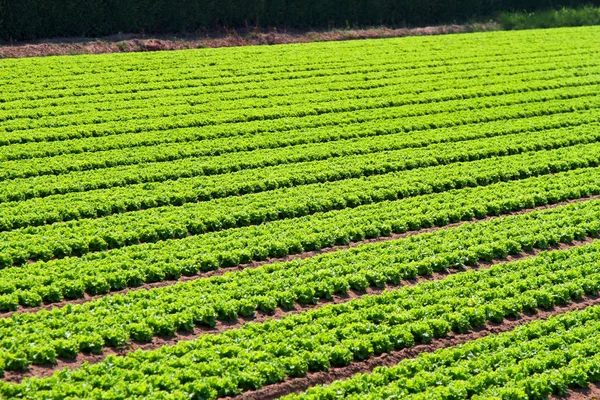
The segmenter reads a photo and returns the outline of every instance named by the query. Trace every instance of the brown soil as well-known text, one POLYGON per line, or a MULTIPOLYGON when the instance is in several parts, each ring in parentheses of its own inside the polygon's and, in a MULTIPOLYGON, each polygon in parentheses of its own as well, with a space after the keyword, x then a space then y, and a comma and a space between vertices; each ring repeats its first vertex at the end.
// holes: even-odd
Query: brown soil
POLYGON ((153 36, 129 34, 125 35, 115 35, 98 39, 82 38, 64 38, 12 43, 0 47, 0 58, 14 58, 59 55, 92 54, 123 52, 134 52, 244 46, 283 44, 364 39, 432 35, 483 31, 500 30, 501 26, 495 22, 484 24, 450 25, 430 27, 393 29, 384 27, 365 29, 332 30, 320 31, 288 31, 280 32, 274 31, 262 32, 257 29, 240 32, 235 31, 213 32, 203 35, 153 36))
MULTIPOLYGON (((222 275, 228 272, 240 271, 249 268, 256 268, 266 264, 291 261, 295 259, 304 259, 327 253, 349 249, 363 244, 390 241, 425 233, 459 226, 466 223, 480 221, 486 221, 500 217, 498 216, 489 216, 482 219, 476 219, 449 224, 442 227, 426 228, 409 232, 374 238, 352 243, 348 245, 333 246, 314 251, 310 251, 294 254, 279 258, 270 258, 264 261, 256 261, 246 264, 241 264, 235 267, 229 268, 222 268, 214 271, 202 272, 192 276, 183 276, 176 280, 168 280, 160 282, 150 283, 134 288, 129 288, 117 291, 113 291, 109 293, 110 295, 117 294, 124 294, 129 291, 144 290, 172 285, 181 282, 185 282, 209 277, 222 275)), ((0 318, 4 318, 9 317, 14 314, 23 312, 32 313, 44 310, 49 310, 69 304, 81 304, 106 296, 106 294, 93 296, 86 293, 83 298, 70 300, 66 300, 54 303, 48 303, 38 307, 20 307, 19 310, 12 312, 0 312, 0 318)), ((593 200, 600 199, 600 195, 597 195, 589 197, 570 200, 548 205, 525 209, 500 215, 503 217, 507 216, 524 214, 533 211, 553 208, 568 204, 593 200)))
POLYGON ((600 383, 594 383, 585 388, 581 388, 569 389, 567 395, 563 396, 554 396, 549 399, 554 400, 600 400, 600 383))
MULTIPOLYGON (((326 372, 310 373, 305 377, 289 379, 277 384, 266 386, 259 390, 248 392, 235 397, 236 399, 253 400, 265 400, 274 399, 287 394, 304 391, 313 386, 332 383, 333 381, 346 379, 358 373, 369 373, 377 366, 394 366, 404 359, 413 358, 424 352, 432 352, 439 349, 459 345, 492 334, 510 331, 518 326, 537 319, 546 319, 551 316, 561 314, 569 311, 580 310, 590 306, 600 304, 600 297, 594 297, 575 302, 563 307, 556 307, 548 311, 540 311, 536 314, 530 315, 525 315, 518 319, 512 320, 506 320, 500 324, 488 324, 485 328, 465 334, 449 334, 447 338, 436 340, 432 343, 427 345, 420 345, 371 358, 362 362, 354 362, 345 367, 332 369, 326 372)), ((594 397, 587 397, 587 393, 597 396, 600 391, 596 385, 582 391, 572 390, 573 396, 569 399, 588 399, 594 397)))
MULTIPOLYGON (((242 317, 235 321, 225 322, 219 320, 214 328, 198 326, 191 332, 179 332, 171 337, 156 337, 149 343, 130 342, 125 348, 118 349, 107 347, 103 348, 104 353, 99 355, 80 353, 75 360, 59 359, 56 365, 32 365, 26 372, 13 372, 7 371, 3 380, 10 382, 19 382, 28 377, 34 377, 49 376, 58 370, 65 368, 73 369, 81 366, 86 362, 93 364, 100 362, 109 355, 125 355, 136 350, 154 350, 166 345, 173 345, 180 341, 192 340, 204 334, 213 334, 240 327, 249 322, 263 322, 269 319, 280 319, 288 315, 300 313, 308 310, 315 309, 331 304, 340 304, 367 295, 375 295, 402 287, 415 285, 421 282, 436 280, 467 270, 486 268, 499 263, 514 261, 539 254, 541 250, 535 250, 510 256, 506 259, 496 260, 480 263, 476 266, 459 270, 451 270, 444 273, 435 273, 429 276, 418 277, 414 280, 402 281, 400 285, 387 285, 381 288, 367 288, 366 292, 350 291, 344 295, 336 295, 330 300, 321 300, 316 305, 308 306, 297 304, 292 310, 286 311, 278 309, 272 313, 257 312, 255 317, 246 318, 242 317)), ((516 321, 508 321, 500 325, 491 325, 487 328, 473 333, 473 335, 483 332, 495 333, 496 326, 515 326, 525 321, 535 319, 537 315, 545 315, 543 311, 535 315, 527 315, 516 321)), ((559 313, 572 307, 579 307, 590 302, 594 303, 599 302, 598 298, 588 298, 584 301, 577 302, 565 307, 557 307, 550 312, 559 313)), ((563 250, 592 243, 593 239, 589 238, 584 241, 576 241, 570 244, 561 244, 548 250, 563 250)), ((417 354, 423 351, 418 349, 438 346, 435 344, 415 346, 417 354)), ((412 354, 413 349, 405 349, 406 354, 412 354)), ((393 355, 383 355, 374 359, 391 357, 393 355)), ((455 335, 450 335, 447 340, 453 339, 455 335)), ((335 373, 336 369, 330 372, 335 373)), ((461 337, 466 335, 456 335, 461 337)))

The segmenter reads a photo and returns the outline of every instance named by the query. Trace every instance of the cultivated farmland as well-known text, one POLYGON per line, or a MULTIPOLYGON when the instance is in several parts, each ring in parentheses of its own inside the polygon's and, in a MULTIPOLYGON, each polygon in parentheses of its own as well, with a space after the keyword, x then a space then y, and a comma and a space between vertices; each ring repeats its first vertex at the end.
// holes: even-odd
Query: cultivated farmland
POLYGON ((154 398, 158 399, 269 398, 536 399, 584 391, 592 394, 600 373, 600 27, 575 28, 170 52, 36 58, 0 61, 0 375, 0 398, 154 398))

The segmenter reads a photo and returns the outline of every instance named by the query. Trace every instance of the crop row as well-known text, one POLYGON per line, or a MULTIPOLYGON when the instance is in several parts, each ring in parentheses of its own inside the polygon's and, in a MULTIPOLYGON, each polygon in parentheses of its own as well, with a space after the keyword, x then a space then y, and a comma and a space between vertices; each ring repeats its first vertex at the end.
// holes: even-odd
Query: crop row
POLYGON ((410 79, 390 76, 390 72, 373 72, 361 74, 356 77, 336 76, 311 78, 300 81, 282 82, 273 87, 262 85, 258 88, 245 87, 235 91, 199 93, 198 88, 192 87, 160 89, 130 93, 98 96, 94 95, 70 98, 15 102, 0 104, 0 119, 5 120, 23 118, 39 118, 47 116, 71 114, 85 110, 98 111, 105 111, 123 108, 140 108, 147 101, 155 101, 160 100, 159 104, 189 104, 194 105, 211 103, 215 101, 224 102, 239 100, 271 98, 280 102, 287 97, 304 93, 337 93, 355 89, 366 90, 392 85, 399 86, 402 90, 411 92, 445 88, 444 82, 446 78, 454 80, 459 85, 473 86, 469 79, 475 82, 482 79, 494 81, 503 78, 509 82, 517 76, 521 76, 526 81, 537 79, 552 79, 562 73, 564 78, 575 76, 592 74, 597 68, 597 64, 584 60, 577 62, 570 57, 569 61, 577 66, 578 72, 573 70, 556 59, 549 61, 540 61, 532 65, 531 61, 517 65, 510 65, 488 69, 472 70, 420 76, 410 79))
MULTIPOLYGON (((370 112, 346 113, 336 113, 320 118, 315 117, 299 118, 296 125, 291 120, 283 119, 289 125, 272 136, 285 140, 286 135, 299 136, 302 132, 309 137, 327 135, 328 131, 336 137, 336 132, 348 130, 353 137, 359 134, 353 133, 365 127, 351 124, 372 121, 372 128, 377 136, 395 133, 403 133, 464 126, 470 124, 537 116, 562 114, 556 119, 564 120, 566 125, 572 125, 566 121, 596 121, 599 117, 592 112, 572 113, 576 111, 591 111, 600 107, 600 100, 594 96, 586 96, 578 98, 543 101, 525 104, 521 103, 487 109, 441 112, 436 114, 423 108, 422 113, 411 117, 401 107, 376 109, 370 112), (299 132, 294 129, 318 128, 299 132)), ((207 142, 200 141, 191 143, 177 143, 138 148, 128 148, 74 155, 69 154, 46 158, 43 163, 38 159, 5 161, 0 163, 0 176, 2 180, 42 175, 55 175, 69 172, 161 161, 171 161, 207 154, 207 142)), ((246 138, 246 143, 254 139, 256 133, 280 130, 282 121, 278 120, 269 122, 249 124, 245 133, 243 129, 233 134, 227 129, 227 125, 216 127, 210 134, 211 138, 226 136, 240 137, 245 134, 251 134, 246 138)), ((451 135, 452 129, 447 129, 446 134, 451 135)))
POLYGON ((391 142, 389 150, 425 146, 431 144, 467 140, 580 125, 598 121, 598 111, 594 109, 580 111, 556 110, 554 114, 521 117, 519 107, 508 105, 511 115, 507 115, 507 109, 492 114, 490 122, 472 123, 467 120, 451 128, 439 128, 415 127, 426 130, 427 134, 410 135, 403 131, 411 128, 402 125, 397 119, 384 119, 289 131, 265 132, 259 135, 249 135, 211 138, 202 136, 198 130, 183 129, 172 131, 167 135, 162 132, 149 132, 132 135, 122 135, 49 142, 34 142, 12 145, 4 148, 0 160, 20 160, 20 168, 29 171, 25 175, 38 175, 34 163, 40 164, 36 158, 64 155, 59 158, 67 170, 88 167, 104 167, 112 170, 91 172, 74 171, 68 176, 51 176, 24 180, 19 178, 24 173, 16 173, 15 163, 2 163, 3 168, 10 170, 4 177, 13 177, 13 181, 5 182, 0 190, 0 202, 20 200, 53 194, 109 187, 151 181, 161 181, 191 176, 187 171, 199 172, 192 167, 196 157, 211 156, 265 149, 273 149, 310 144, 314 147, 324 147, 323 143, 344 141, 350 148, 361 141, 366 150, 379 141, 391 142), (104 162, 90 161, 88 153, 100 152, 116 166, 111 167, 104 162), (128 152, 128 157, 120 157, 118 150, 136 148, 136 153, 128 152), (129 167, 120 165, 132 159, 143 163, 129 167), (146 150, 150 146, 158 151, 150 153, 146 150), (144 153, 144 159, 135 157, 144 153), (389 139, 377 138, 390 135, 389 139), (183 163, 183 168, 175 168, 183 163), (161 160, 170 160, 166 164, 161 160))
POLYGON ((227 92, 199 93, 198 88, 161 89, 124 96, 111 95, 103 97, 101 102, 91 100, 79 105, 73 104, 60 105, 55 99, 45 106, 43 102, 28 103, 21 109, 0 110, 0 121, 13 121, 13 126, 45 118, 72 115, 85 115, 102 113, 104 119, 111 117, 121 120, 131 118, 118 111, 179 106, 194 106, 194 111, 211 113, 232 108, 232 103, 236 110, 255 108, 270 108, 284 105, 328 102, 332 100, 332 92, 337 99, 386 95, 393 90, 397 95, 408 94, 431 93, 435 90, 456 91, 457 89, 482 88, 481 81, 485 81, 489 85, 502 82, 506 87, 545 82, 592 75, 598 72, 598 64, 589 62, 589 57, 580 61, 569 58, 567 63, 556 60, 549 60, 534 64, 528 63, 521 67, 509 66, 440 75, 427 75, 411 79, 404 77, 390 76, 390 72, 361 74, 353 79, 338 77, 325 82, 321 79, 302 80, 292 85, 288 83, 262 89, 250 89, 227 92), (444 84, 449 79, 455 82, 451 89, 444 84))
MULTIPOLYGON (((243 170, 237 173, 222 174, 211 177, 202 176, 150 184, 146 183, 108 189, 71 193, 29 200, 21 202, 0 204, 0 231, 86 218, 91 218, 129 211, 195 202, 241 194, 261 192, 283 187, 293 187, 318 182, 336 181, 370 175, 478 160, 533 151, 546 150, 590 143, 590 150, 599 146, 593 146, 600 138, 595 125, 586 125, 581 127, 538 132, 527 135, 512 135, 461 142, 436 144, 422 148, 391 151, 383 151, 394 137, 373 138, 366 148, 359 143, 342 143, 338 146, 327 144, 323 153, 318 146, 306 146, 303 152, 296 153, 296 148, 288 148, 278 154, 281 158, 268 153, 262 158, 256 153, 247 160, 230 156, 216 157, 215 170, 210 172, 225 172, 236 169, 236 163, 245 167, 262 167, 271 163, 278 164, 282 161, 300 161, 294 164, 262 168, 258 170, 243 170), (354 149, 358 153, 370 151, 374 153, 363 155, 338 156, 343 153, 352 154, 354 149), (321 161, 303 162, 304 158, 325 159, 321 161)), ((155 219, 151 216, 161 214, 167 221, 172 211, 157 210, 143 213, 143 218, 155 219)), ((197 164, 187 169, 192 174, 207 171, 211 166, 197 164)), ((203 205, 188 205, 187 211, 205 207, 203 205)))
MULTIPOLYGON (((525 97, 522 102, 530 102, 538 92, 551 93, 559 89, 568 88, 569 92, 560 91, 556 93, 571 93, 574 88, 582 87, 583 94, 588 88, 600 84, 600 74, 555 81, 537 80, 532 82, 509 85, 505 82, 486 85, 477 84, 467 88, 451 88, 438 91, 427 89, 418 93, 411 93, 406 97, 401 97, 402 91, 394 85, 365 90, 356 89, 337 93, 333 99, 331 93, 299 94, 279 103, 271 98, 260 100, 255 99, 239 100, 227 103, 163 105, 156 101, 146 101, 146 106, 141 108, 88 112, 84 112, 73 115, 59 115, 48 118, 30 119, 20 119, 4 122, 0 128, 0 132, 11 132, 33 130, 43 128, 78 127, 104 123, 121 123, 143 119, 151 119, 202 115, 204 120, 198 126, 235 122, 292 117, 342 111, 362 109, 361 104, 368 109, 381 107, 382 102, 394 107, 415 105, 440 103, 440 108, 446 112, 445 103, 457 100, 467 101, 473 99, 520 94, 525 97)), ((493 107, 495 103, 483 103, 480 107, 493 107)), ((408 109, 409 115, 415 111, 408 109)))
POLYGON ((161 130, 193 126, 199 127, 221 125, 221 129, 232 124, 255 121, 276 121, 283 124, 289 119, 303 119, 311 117, 333 115, 350 111, 385 110, 392 108, 403 117, 412 117, 426 115, 438 115, 449 112, 491 108, 507 105, 537 103, 560 99, 569 99, 574 103, 581 102, 596 94, 599 86, 594 84, 581 87, 569 87, 538 92, 517 93, 488 97, 476 97, 465 100, 457 99, 445 101, 432 108, 430 104, 405 105, 407 100, 397 99, 375 98, 367 100, 341 100, 320 105, 280 107, 272 111, 257 109, 240 114, 236 111, 223 112, 214 116, 198 114, 158 116, 138 114, 136 119, 120 123, 115 126, 114 122, 94 122, 93 118, 85 124, 62 128, 57 121, 57 127, 21 130, 14 130, 7 126, 5 136, 7 141, 36 137, 52 136, 59 132, 62 136, 74 131, 93 133, 101 132, 109 125, 111 132, 132 132, 149 129, 161 130))
MULTIPOLYGON (((558 47, 542 49, 529 48, 524 52, 517 52, 513 47, 489 52, 480 48, 469 51, 462 51, 460 56, 455 53, 444 54, 419 60, 402 59, 379 55, 367 56, 372 47, 362 48, 365 58, 357 59, 351 55, 345 55, 353 59, 351 64, 346 61, 342 53, 336 55, 336 59, 331 62, 322 61, 311 65, 305 60, 299 65, 281 63, 275 66, 272 61, 267 67, 254 71, 245 59, 241 64, 245 67, 238 71, 228 71, 216 66, 186 69, 182 65, 175 69, 159 71, 155 69, 148 73, 130 66, 131 71, 108 76, 100 70, 93 74, 93 65, 89 65, 84 74, 73 75, 65 74, 57 79, 47 81, 38 79, 28 83, 17 79, 4 81, 3 90, 7 95, 4 102, 27 98, 32 99, 55 97, 62 97, 66 95, 82 96, 102 92, 107 93, 130 92, 136 89, 145 90, 169 86, 172 80, 181 82, 185 85, 186 81, 196 86, 214 86, 233 85, 303 79, 321 75, 352 75, 368 71, 387 70, 391 72, 399 71, 407 76, 412 76, 429 72, 436 73, 436 69, 453 70, 466 66, 475 69, 480 66, 486 66, 493 63, 527 59, 548 59, 554 56, 591 54, 597 49, 592 41, 584 45, 572 46, 567 49, 558 47), (43 82, 41 88, 39 82, 43 82)), ((188 52, 177 59, 184 60, 188 57, 192 60, 201 54, 188 52)), ((321 53, 316 56, 321 58, 327 53, 321 53)))
POLYGON ((568 395, 568 389, 586 388, 590 384, 600 382, 600 307, 596 306, 583 310, 552 317, 545 321, 534 321, 517 328, 512 332, 489 336, 455 347, 422 354, 415 359, 402 361, 394 367, 379 367, 369 374, 360 374, 345 381, 339 381, 329 385, 312 388, 302 394, 286 396, 286 400, 369 398, 437 399, 441 398, 482 400, 487 399, 538 399, 568 395))
MULTIPOLYGON (((502 56, 478 59, 466 64, 464 59, 459 62, 454 62, 447 60, 434 60, 412 66, 389 58, 373 62, 357 62, 349 63, 343 60, 342 65, 332 65, 287 72, 278 67, 265 74, 238 76, 226 73, 222 78, 208 79, 201 74, 174 74, 152 79, 143 78, 139 79, 139 72, 134 73, 131 79, 124 80, 121 75, 109 81, 100 78, 90 77, 82 83, 80 88, 73 87, 63 80, 56 84, 53 88, 34 85, 22 85, 6 95, 3 103, 13 107, 15 103, 61 100, 67 97, 81 98, 103 94, 110 95, 127 95, 133 92, 150 92, 167 89, 196 88, 199 94, 227 93, 237 90, 250 90, 275 86, 281 82, 296 85, 300 82, 323 77, 347 77, 352 80, 358 75, 380 72, 409 78, 423 76, 431 76, 444 73, 473 70, 480 66, 486 67, 514 62, 518 65, 524 61, 547 60, 551 55, 547 52, 539 52, 521 56, 502 56)), ((555 57, 560 60, 569 54, 575 58, 593 53, 593 49, 581 49, 573 51, 562 51, 555 57)))
MULTIPOLYGON (((223 196, 267 190, 263 195, 234 196, 218 201, 174 207, 170 206, 117 215, 100 219, 83 220, 38 227, 29 227, 0 234, 3 243, 1 247, 2 265, 22 265, 31 260, 45 260, 133 245, 142 242, 153 242, 246 225, 255 225, 268 220, 311 214, 317 212, 392 199, 414 196, 469 186, 475 186, 598 165, 598 143, 588 145, 568 147, 555 150, 482 160, 470 163, 459 163, 386 175, 391 170, 385 163, 381 170, 355 160, 355 164, 321 165, 316 168, 300 170, 287 175, 274 168, 269 175, 239 174, 223 175, 231 181, 220 181, 205 187, 204 192, 196 190, 191 194, 183 188, 171 187, 173 193, 179 193, 181 203, 190 195, 203 200, 213 193, 223 196), (342 182, 269 192, 278 188, 328 180, 342 182), (358 172, 378 173, 379 176, 346 181, 353 168, 358 172), (364 192, 345 197, 344 192, 355 193, 353 185, 364 192), (295 201, 294 196, 308 196, 308 201, 295 201), (280 196, 286 199, 281 204, 280 196)), ((91 207, 88 199, 79 204, 74 197, 66 206, 64 213, 72 218, 91 216, 84 213, 91 207)), ((160 199, 170 192, 169 187, 160 186, 154 197, 147 197, 149 206, 158 206, 160 199)), ((126 187, 122 193, 114 193, 101 200, 112 206, 115 198, 120 199, 124 210, 128 191, 126 187)), ((143 194, 134 192, 130 205, 140 201, 143 194)), ((267 230, 286 223, 282 221, 269 224, 267 230)), ((228 242, 227 232, 218 235, 221 241, 228 242)), ((236 230, 232 237, 238 242, 240 233, 236 230)), ((253 227, 244 236, 256 234, 253 227)), ((355 219, 362 214, 359 208, 354 214, 355 219)), ((110 207, 105 213, 121 210, 110 207)), ((340 217, 347 212, 342 209, 340 217)))
MULTIPOLYGON (((7 311, 14 310, 19 306, 39 306, 42 301, 51 302, 83 297, 86 292, 93 295, 168 279, 176 279, 183 275, 192 276, 202 272, 262 259, 359 241, 363 239, 437 226, 444 226, 450 223, 485 217, 568 200, 586 197, 600 193, 598 175, 600 171, 595 168, 475 188, 458 190, 395 201, 388 201, 340 211, 316 214, 311 217, 273 222, 265 225, 227 230, 216 234, 209 234, 150 245, 131 246, 109 252, 93 253, 81 258, 69 258, 31 264, 0 270, 2 301, 0 309, 7 311)), ((350 193, 347 198, 338 198, 346 206, 394 195, 396 188, 383 186, 368 193, 350 193)), ((44 244, 74 251, 76 240, 44 233, 44 244)), ((264 218, 270 210, 266 201, 263 208, 251 208, 234 213, 230 218, 251 217, 264 218)), ((311 201, 298 202, 280 208, 291 214, 307 214, 311 201)), ((109 231, 111 244, 126 240, 131 233, 126 224, 123 230, 113 229, 109 231)), ((220 221, 208 214, 203 223, 225 224, 229 221, 226 207, 220 221)), ((157 224, 157 234, 167 231, 170 235, 177 225, 157 224)), ((312 203, 314 207, 330 208, 333 201, 322 195, 321 203, 312 203)), ((91 243, 104 249, 109 243, 100 236, 91 243)), ((39 251, 40 237, 33 237, 30 242, 32 251, 39 251)), ((278 205, 278 200, 272 201, 271 211, 278 205)), ((451 187, 452 183, 442 179, 442 183, 451 187)), ((419 182, 414 190, 421 191, 419 182)), ((586 207, 593 208, 596 203, 591 203, 586 207)), ((65 230, 64 235, 68 237, 69 231, 65 230)))
MULTIPOLYGON (((294 80, 277 82, 277 84, 251 83, 239 85, 238 90, 218 91, 223 89, 214 88, 214 91, 199 92, 198 87, 192 86, 174 87, 175 81, 170 81, 168 87, 151 90, 136 90, 126 93, 65 97, 57 99, 23 100, 0 104, 0 114, 4 120, 26 116, 36 118, 45 115, 53 115, 53 108, 59 107, 66 112, 70 112, 66 105, 75 110, 79 106, 89 106, 96 110, 109 110, 115 102, 130 102, 134 104, 146 99, 167 98, 178 96, 185 98, 195 96, 193 100, 186 100, 192 104, 203 104, 216 98, 220 101, 229 100, 286 96, 293 93, 328 91, 332 92, 357 88, 364 89, 382 87, 389 83, 398 83, 399 77, 392 77, 390 71, 370 71, 355 75, 327 76, 321 75, 299 81, 294 80)), ((549 78, 558 71, 563 71, 566 77, 578 74, 571 70, 561 62, 562 57, 554 57, 551 61, 539 60, 532 65, 531 60, 505 63, 475 70, 471 69, 432 74, 420 75, 410 78, 402 78, 404 83, 416 85, 428 85, 435 86, 436 81, 443 86, 445 76, 458 82, 468 79, 492 79, 496 76, 503 76, 508 79, 516 75, 521 75, 526 78, 531 75, 549 78)), ((597 63, 581 60, 572 55, 566 56, 587 74, 593 71, 597 63)))
MULTIPOLYGON (((65 395, 78 397, 93 381, 96 388, 107 392, 146 389, 146 395, 161 390, 179 390, 208 398, 227 396, 278 382, 287 377, 303 376, 308 372, 322 371, 421 343, 429 343, 452 332, 463 333, 482 327, 488 322, 501 322, 507 317, 517 318, 523 313, 565 305, 586 295, 596 295, 600 287, 600 243, 595 242, 580 248, 543 254, 521 261, 496 265, 491 268, 452 275, 442 280, 426 282, 341 304, 331 305, 259 324, 252 323, 214 335, 203 335, 194 340, 150 351, 137 351, 122 357, 110 356, 101 363, 72 371, 64 370, 50 379, 30 380, 20 386, 11 386, 13 390, 60 390, 65 395)), ((225 300, 215 305, 209 295, 186 292, 185 296, 162 297, 163 315, 149 315, 150 302, 142 297, 162 290, 139 292, 137 312, 125 316, 126 305, 124 296, 114 296, 103 301, 65 307, 35 314, 20 314, 0 321, 0 351, 6 370, 23 370, 31 363, 43 364, 56 362, 56 357, 74 358, 80 350, 100 353, 104 345, 123 347, 131 337, 143 342, 152 340, 152 333, 167 336, 177 331, 192 331, 196 324, 212 326, 217 318, 236 319, 235 304, 251 316, 258 304, 267 311, 275 310, 277 302, 265 295, 254 298, 250 293, 234 302, 225 300)), ((592 225, 596 235, 600 226, 596 215, 582 215, 581 210, 570 208, 571 213, 555 214, 548 222, 541 213, 532 218, 511 219, 511 228, 503 231, 503 220, 490 231, 491 226, 482 224, 461 239, 462 249, 446 254, 435 251, 435 257, 426 257, 414 248, 412 254, 419 260, 411 263, 396 245, 401 242, 370 246, 362 265, 345 264, 348 278, 331 275, 323 280, 320 289, 325 296, 345 293, 352 287, 366 288, 370 278, 377 286, 386 282, 386 273, 399 280, 403 270, 414 277, 421 270, 438 270, 491 256, 496 252, 503 254, 519 251, 521 245, 533 246, 546 241, 568 241, 570 236, 586 235, 592 225), (360 267, 377 270, 367 275, 360 267)), ((293 306, 294 294, 300 302, 312 303, 316 300, 299 276, 290 287, 276 291, 281 303, 288 308, 293 306)), ((348 256, 355 256, 364 250, 360 247, 333 264, 342 271, 348 256)), ((434 248, 444 245, 431 239, 434 248)))
MULTIPOLYGON (((410 117, 406 115, 401 106, 364 111, 335 113, 326 115, 289 119, 252 122, 217 126, 192 129, 174 129, 169 132, 176 137, 183 135, 185 139, 201 140, 227 137, 252 136, 260 133, 275 132, 282 138, 297 130, 306 129, 309 136, 327 129, 336 131, 353 124, 371 121, 375 123, 382 120, 396 120, 395 132, 404 132, 457 126, 505 119, 569 113, 570 112, 593 109, 598 107, 598 100, 588 96, 579 99, 563 99, 525 104, 516 104, 481 110, 449 111, 434 115, 423 109, 423 115, 410 117)), ((53 140, 63 140, 93 136, 122 137, 134 137, 145 134, 141 133, 124 135, 113 127, 112 129, 92 132, 81 130, 76 131, 68 130, 56 135, 29 135, 26 141, 53 140)), ((9 176, 21 176, 15 172, 23 162, 18 163, 2 162, 2 170, 10 170, 9 176)), ((157 154, 147 156, 143 161, 169 160, 182 158, 170 152, 165 159, 157 154)), ((104 154, 110 165, 137 163, 142 162, 136 157, 132 162, 113 160, 114 155, 104 154)), ((74 157, 70 154, 69 157, 56 157, 45 161, 57 161, 63 158, 63 163, 74 157)), ((178 150, 186 155, 185 146, 178 145, 178 150)), ((154 128, 152 134, 161 134, 154 128)), ((87 157, 99 157, 96 153, 87 157)), ((79 162, 80 157, 75 157, 75 161, 79 162)), ((27 171, 32 168, 25 165, 27 171)), ((74 167, 65 167, 70 171, 74 167)), ((101 167, 100 161, 95 161, 101 167)))

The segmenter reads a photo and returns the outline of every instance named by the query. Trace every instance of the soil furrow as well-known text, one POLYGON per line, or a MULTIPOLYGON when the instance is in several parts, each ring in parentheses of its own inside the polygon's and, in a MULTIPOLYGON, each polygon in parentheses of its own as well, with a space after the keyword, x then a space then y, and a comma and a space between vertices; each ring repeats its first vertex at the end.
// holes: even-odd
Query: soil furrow
POLYGON ((578 388, 568 389, 567 394, 562 396, 552 396, 548 399, 553 400, 600 400, 600 383, 593 383, 584 388, 578 388))
MULTIPOLYGON (((332 304, 339 304, 368 295, 378 295, 385 291, 390 291, 428 281, 441 279, 454 274, 466 271, 487 268, 495 264, 515 261, 534 256, 543 251, 565 250, 591 243, 593 239, 589 238, 583 241, 575 241, 569 244, 561 244, 546 250, 535 249, 531 251, 509 256, 505 259, 498 259, 490 261, 480 262, 475 267, 468 267, 458 270, 452 270, 442 273, 434 273, 428 276, 420 276, 412 280, 402 281, 400 285, 389 285, 379 288, 369 288, 364 292, 350 290, 346 295, 334 295, 331 300, 322 299, 316 305, 301 305, 297 303, 293 309, 285 311, 279 308, 271 314, 257 311, 254 317, 240 317, 235 321, 218 321, 214 329, 198 325, 192 332, 180 332, 170 337, 156 337, 149 343, 143 343, 132 341, 124 348, 117 349, 110 347, 105 347, 101 355, 81 353, 73 360, 59 359, 57 365, 31 365, 27 371, 21 372, 7 371, 3 380, 11 382, 19 382, 28 377, 41 377, 50 376, 55 372, 66 367, 72 369, 82 366, 86 362, 92 364, 100 362, 110 355, 118 355, 122 356, 137 350, 154 350, 166 345, 174 345, 180 341, 192 340, 204 334, 215 334, 240 327, 250 322, 260 323, 270 319, 280 319, 288 315, 300 313, 332 304)), ((503 324, 492 324, 488 326, 495 327, 503 324)), ((522 319, 536 316, 525 315, 522 319)), ((589 298, 589 301, 597 301, 596 298, 589 298)), ((450 334, 449 339, 455 336, 464 336, 450 334)), ((566 309, 570 306, 555 308, 559 309, 566 309)), ((484 332, 488 328, 474 332, 484 332)), ((515 322, 510 320, 506 323, 515 322)))
POLYGON ((323 248, 319 250, 298 253, 279 258, 269 258, 263 261, 254 261, 250 263, 238 265, 234 267, 222 268, 213 271, 203 272, 190 276, 182 276, 176 280, 167 280, 159 282, 150 283, 146 283, 138 287, 133 287, 98 295, 90 295, 86 293, 83 298, 67 300, 53 303, 47 303, 38 307, 20 307, 17 311, 5 312, 0 312, 0 318, 6 318, 18 313, 34 313, 43 310, 49 310, 69 304, 82 304, 99 298, 117 294, 124 294, 130 291, 145 290, 173 285, 182 282, 186 282, 209 277, 222 275, 228 272, 234 272, 243 270, 249 268, 256 268, 268 264, 291 261, 297 259, 304 259, 331 252, 346 250, 363 244, 383 242, 394 240, 425 233, 459 226, 467 223, 480 222, 502 217, 519 215, 535 211, 554 208, 568 204, 588 201, 600 199, 600 195, 570 200, 561 202, 502 214, 498 216, 490 216, 480 219, 475 219, 453 223, 443 226, 431 228, 425 228, 404 233, 378 237, 350 243, 349 245, 341 245, 323 248))

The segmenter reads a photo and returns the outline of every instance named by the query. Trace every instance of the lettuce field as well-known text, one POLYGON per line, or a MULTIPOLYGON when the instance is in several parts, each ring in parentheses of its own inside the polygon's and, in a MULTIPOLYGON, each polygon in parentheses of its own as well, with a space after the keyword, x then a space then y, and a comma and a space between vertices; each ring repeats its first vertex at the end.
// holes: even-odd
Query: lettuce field
POLYGON ((217 399, 505 399, 580 398, 600 393, 600 220, 600 27, 587 27, 254 47, 0 60, 0 398, 55 399, 217 399))

